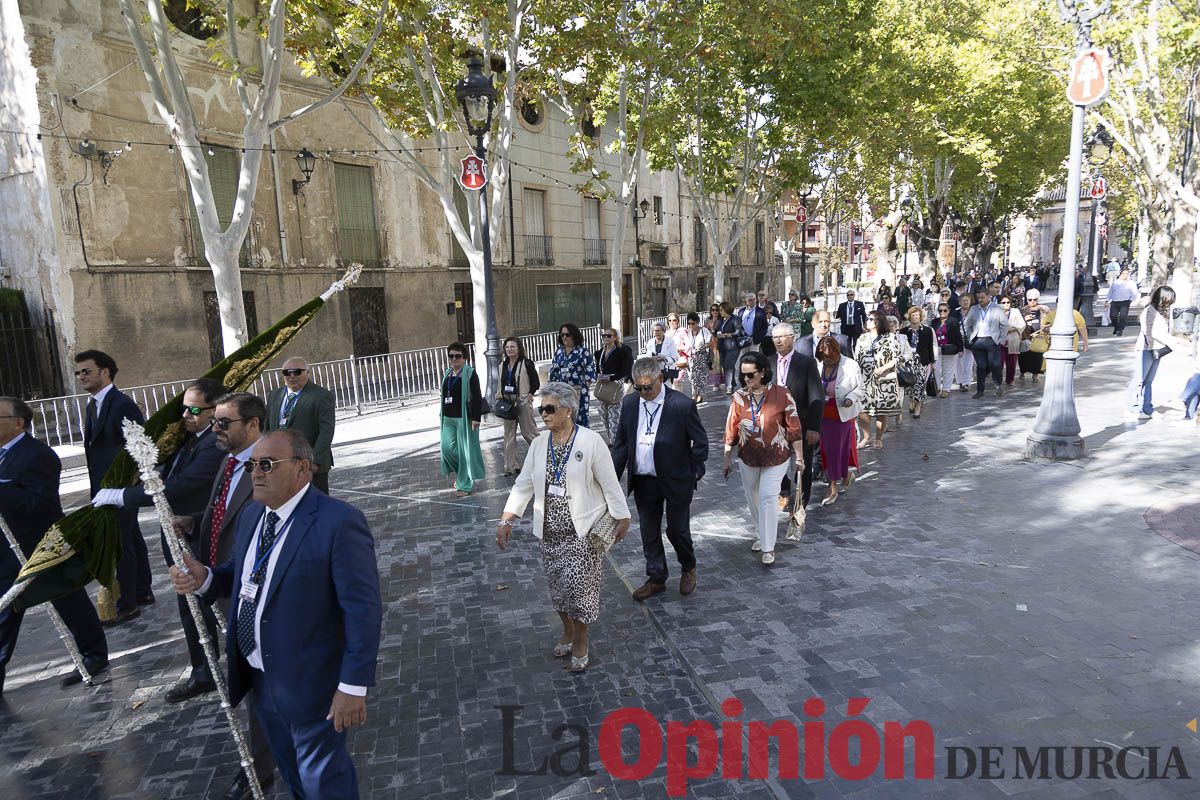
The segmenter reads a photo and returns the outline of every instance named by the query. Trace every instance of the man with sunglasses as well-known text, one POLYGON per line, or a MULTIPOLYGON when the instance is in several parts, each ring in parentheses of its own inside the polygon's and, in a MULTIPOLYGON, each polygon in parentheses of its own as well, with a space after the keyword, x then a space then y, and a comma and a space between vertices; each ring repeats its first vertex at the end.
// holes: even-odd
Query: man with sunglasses
POLYGON ((231 703, 238 704, 249 693, 285 783, 295 798, 350 798, 359 796, 354 765, 346 744, 346 729, 366 722, 366 693, 375 681, 382 617, 378 570, 373 538, 363 513, 351 505, 310 489, 313 450, 299 430, 278 430, 259 438, 247 463, 255 500, 239 515, 232 557, 211 569, 188 555, 184 571, 172 566, 170 573, 177 594, 198 593, 207 598, 230 598, 227 633, 227 657, 231 703))
MULTIPOLYGON (((84 443, 91 495, 94 499, 101 490, 101 482, 118 454, 124 450, 123 421, 127 418, 144 425, 145 417, 133 399, 121 392, 113 383, 118 370, 116 362, 109 354, 96 350, 86 350, 75 354, 75 375, 80 385, 91 397, 86 406, 84 421, 84 443)), ((119 625, 141 616, 139 606, 154 603, 147 546, 138 525, 136 508, 128 507, 116 511, 122 550, 117 566, 116 577, 121 590, 116 599, 116 617, 103 622, 106 627, 119 625)))
POLYGON ((335 428, 335 403, 333 395, 326 389, 311 381, 307 361, 299 357, 291 357, 283 364, 282 371, 284 385, 272 391, 267 398, 268 413, 266 431, 285 429, 297 430, 305 436, 314 451, 312 485, 328 495, 329 488, 329 473, 334 463, 331 449, 335 428))
POLYGON ((633 393, 623 398, 617 434, 612 446, 612 455, 618 479, 628 469, 628 491, 633 492, 637 508, 648 579, 632 596, 639 602, 665 591, 668 569, 662 538, 662 525, 665 506, 667 537, 675 551, 682 572, 679 587, 681 595, 690 595, 696 586, 696 559, 690 529, 690 506, 697 483, 704 474, 709 445, 695 402, 690 397, 664 386, 661 365, 654 357, 640 357, 632 366, 633 393))

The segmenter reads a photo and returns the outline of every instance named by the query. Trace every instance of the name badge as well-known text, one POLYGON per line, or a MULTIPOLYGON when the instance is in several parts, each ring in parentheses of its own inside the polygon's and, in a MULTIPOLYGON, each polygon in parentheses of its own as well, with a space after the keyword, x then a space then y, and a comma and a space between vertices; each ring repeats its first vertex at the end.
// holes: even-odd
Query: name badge
POLYGON ((548 492, 552 495, 558 497, 566 497, 566 491, 564 486, 563 486, 551 484, 548 488, 548 492))
POLYGON ((655 438, 653 434, 647 434, 643 432, 643 433, 639 435, 637 442, 638 445, 647 446, 653 446, 655 442, 655 438))
POLYGON ((760 431, 760 427, 754 424, 750 424, 746 426, 747 432, 752 435, 757 435, 760 431))
POLYGON ((453 397, 445 397, 444 400, 444 404, 453 404, 455 401, 453 397))
POLYGON ((244 601, 251 603, 256 602, 257 594, 260 586, 252 580, 242 583, 239 593, 239 597, 244 601))
POLYGON ((503 392, 511 394, 516 392, 516 387, 511 385, 506 385, 503 392))
POLYGON ((282 427, 286 426, 288 422, 288 418, 283 416, 280 420, 280 426, 282 427))

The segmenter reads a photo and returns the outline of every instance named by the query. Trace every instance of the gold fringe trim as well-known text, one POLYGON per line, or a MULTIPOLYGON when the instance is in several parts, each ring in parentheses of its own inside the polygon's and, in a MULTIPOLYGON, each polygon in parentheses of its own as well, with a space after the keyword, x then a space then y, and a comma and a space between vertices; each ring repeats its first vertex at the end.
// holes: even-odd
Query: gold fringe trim
POLYGON ((35 550, 18 574, 18 581, 25 580, 65 562, 75 553, 64 537, 59 527, 55 525, 45 534, 35 550))

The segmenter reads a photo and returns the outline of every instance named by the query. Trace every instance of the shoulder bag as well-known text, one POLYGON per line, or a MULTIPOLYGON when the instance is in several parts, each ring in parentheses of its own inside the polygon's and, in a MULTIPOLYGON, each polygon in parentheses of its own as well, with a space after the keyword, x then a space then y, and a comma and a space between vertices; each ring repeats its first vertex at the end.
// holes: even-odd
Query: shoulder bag
POLYGON ((503 395, 497 398, 492 408, 493 415, 501 419, 508 420, 516 420, 519 414, 517 404, 503 395))
POLYGON ((603 555, 611 548, 615 541, 617 525, 617 520, 605 509, 589 531, 587 535, 588 541, 599 554, 603 555))
POLYGON ((1037 353, 1044 353, 1049 350, 1051 342, 1051 336, 1049 327, 1044 327, 1031 336, 1029 340, 1029 351, 1037 353))
POLYGON ((599 401, 611 406, 619 404, 623 395, 623 381, 617 380, 598 382, 593 385, 593 396, 599 401))

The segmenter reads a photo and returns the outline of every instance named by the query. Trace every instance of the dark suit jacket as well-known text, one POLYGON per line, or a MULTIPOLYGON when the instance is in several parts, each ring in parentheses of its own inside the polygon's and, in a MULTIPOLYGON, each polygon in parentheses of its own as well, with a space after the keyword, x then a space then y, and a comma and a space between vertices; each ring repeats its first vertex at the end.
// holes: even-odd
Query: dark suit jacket
MULTIPOLYGON (((793 346, 794 350, 801 353, 815 358, 815 345, 814 338, 815 334, 809 334, 809 335, 797 338, 793 346)), ((830 333, 827 336, 833 337, 841 349, 842 356, 852 359, 854 354, 849 350, 849 340, 845 335, 830 333)))
MULTIPOLYGON (((59 494, 61 462, 58 456, 48 445, 34 438, 27 432, 20 441, 13 445, 0 468, 0 478, 10 482, 0 483, 0 514, 22 546, 36 545, 53 524, 63 517, 59 494)), ((11 555, 7 543, 0 541, 0 549, 11 555)))
MULTIPOLYGON (((320 466, 323 471, 328 471, 334 464, 331 449, 335 426, 335 403, 333 394, 310 380, 301 391, 285 427, 302 432, 313 448, 315 464, 320 466)), ((287 390, 285 386, 272 391, 268 398, 268 412, 265 431, 280 429, 280 415, 287 390)))
MULTIPOLYGON (((756 305, 752 311, 754 315, 751 337, 753 344, 760 345, 766 338, 768 322, 768 310, 756 305)), ((735 311, 735 316, 738 321, 738 326, 737 333, 744 336, 744 328, 743 321, 745 314, 748 310, 743 306, 735 311)))
POLYGON ((835 317, 840 323, 843 331, 851 329, 861 332, 865 327, 866 313, 865 306, 862 301, 855 300, 852 304, 848 301, 843 301, 838 307, 835 317))
POLYGON ((221 531, 217 536, 217 553, 209 551, 209 534, 212 530, 213 509, 221 492, 221 480, 225 475, 225 462, 234 456, 226 455, 217 467, 217 474, 212 483, 204 509, 192 514, 192 533, 191 537, 192 551, 201 562, 210 566, 224 563, 233 551, 233 535, 239 514, 253 498, 254 487, 249 474, 242 470, 236 483, 233 488, 233 496, 229 498, 229 505, 225 510, 225 516, 221 518, 221 531))
MULTIPOLYGON (((704 476, 709 447, 707 434, 701 422, 696 404, 692 399, 679 392, 664 386, 665 397, 654 445, 654 461, 656 474, 663 487, 664 494, 677 501, 690 502, 697 483, 704 476)), ((636 446, 640 396, 632 393, 622 399, 620 421, 611 451, 618 479, 628 465, 629 471, 627 491, 633 490, 633 476, 636 464, 636 446)))
MULTIPOLYGON (((922 365, 932 365, 936 360, 935 351, 936 337, 932 328, 927 325, 922 325, 918 335, 918 342, 915 351, 922 365)), ((908 338, 911 345, 910 326, 905 324, 900 331, 900 335, 908 338)))
POLYGON ((634 359, 632 350, 626 345, 618 343, 615 349, 601 367, 601 358, 604 352, 603 347, 595 351, 593 355, 596 365, 597 375, 604 374, 616 380, 631 380, 631 372, 634 359))
MULTIPOLYGON (((158 467, 160 473, 165 475, 165 496, 172 509, 177 515, 186 516, 203 510, 208 502, 215 472, 223 460, 224 454, 218 448, 215 432, 210 427, 197 436, 189 435, 177 454, 166 462, 158 467)), ((125 507, 147 507, 153 505, 153 501, 140 484, 125 489, 123 493, 125 507)))
MULTIPOLYGON (((284 721, 294 725, 309 724, 325 719, 338 684, 374 686, 382 619, 382 610, 374 542, 364 515, 352 506, 310 487, 296 508, 269 584, 258 599, 263 610, 258 643, 265 667, 256 691, 267 691, 284 721)), ((250 502, 238 518, 233 556, 213 570, 207 598, 239 597, 243 564, 265 508, 257 502, 250 502)), ((238 704, 251 687, 253 668, 244 660, 237 646, 237 602, 229 602, 227 645, 231 701, 238 704)))
POLYGON ((776 383, 787 388, 795 401, 798 414, 805 432, 819 432, 824 409, 825 399, 821 383, 820 369, 816 360, 794 349, 787 376, 778 373, 778 356, 774 356, 770 360, 776 383))
POLYGON ((128 418, 144 424, 145 419, 140 409, 132 399, 113 386, 106 395, 100 409, 97 423, 94 427, 85 409, 85 455, 88 468, 91 494, 95 495, 101 487, 101 481, 116 457, 124 448, 124 436, 121 425, 124 419, 128 418))

